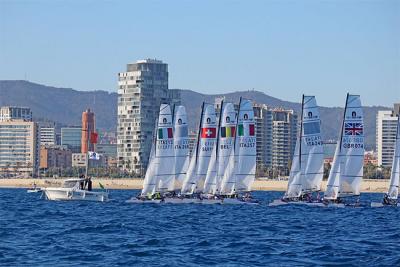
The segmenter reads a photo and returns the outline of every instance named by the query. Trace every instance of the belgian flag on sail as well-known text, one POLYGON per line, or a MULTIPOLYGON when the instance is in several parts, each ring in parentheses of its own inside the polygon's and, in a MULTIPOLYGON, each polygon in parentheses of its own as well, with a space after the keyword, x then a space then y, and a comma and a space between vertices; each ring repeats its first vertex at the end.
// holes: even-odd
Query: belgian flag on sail
POLYGON ((225 138, 228 137, 235 137, 236 130, 235 126, 232 126, 228 127, 221 127, 221 137, 225 138))
POLYGON ((173 129, 171 128, 159 128, 158 131, 158 139, 160 140, 164 139, 168 139, 173 138, 173 129))
POLYGON ((241 124, 239 125, 238 126, 238 135, 241 136, 255 136, 255 125, 253 124, 247 124, 245 125, 241 124))

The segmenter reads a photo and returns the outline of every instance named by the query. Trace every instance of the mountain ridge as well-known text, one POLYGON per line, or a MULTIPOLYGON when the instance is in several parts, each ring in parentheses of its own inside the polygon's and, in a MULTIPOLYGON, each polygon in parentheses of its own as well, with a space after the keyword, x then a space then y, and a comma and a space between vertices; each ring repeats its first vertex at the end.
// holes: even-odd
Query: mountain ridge
MULTIPOLYGON (((71 88, 53 87, 22 80, 0 80, 0 106, 10 105, 19 106, 27 106, 31 108, 34 118, 40 120, 44 119, 60 123, 63 125, 80 125, 82 112, 89 107, 96 113, 96 124, 99 129, 109 131, 115 131, 117 122, 117 104, 118 94, 115 92, 109 92, 101 90, 85 91, 81 91, 71 88)), ((253 90, 232 92, 224 94, 205 94, 186 89, 181 89, 181 103, 187 107, 188 117, 191 118, 190 125, 192 128, 196 125, 200 115, 200 108, 203 101, 214 103, 215 98, 224 96, 227 101, 233 102, 237 102, 240 96, 251 99, 260 104, 265 104, 272 108, 294 109, 298 114, 301 108, 301 103, 292 102, 283 100, 270 96, 263 92, 253 90)), ((337 139, 343 108, 341 107, 322 107, 321 105, 320 109, 324 139, 337 139)), ((380 106, 374 106, 370 107, 366 106, 364 108, 365 123, 366 147, 369 149, 375 148, 376 114, 378 110, 387 110, 391 108, 380 106)))

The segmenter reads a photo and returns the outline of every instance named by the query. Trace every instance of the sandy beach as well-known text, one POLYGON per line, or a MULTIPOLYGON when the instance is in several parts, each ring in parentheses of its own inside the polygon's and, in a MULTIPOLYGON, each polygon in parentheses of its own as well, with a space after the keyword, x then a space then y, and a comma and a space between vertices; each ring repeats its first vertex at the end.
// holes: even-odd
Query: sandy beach
MULTIPOLYGON (((0 188, 27 188, 32 187, 35 182, 38 187, 47 187, 60 186, 64 179, 60 178, 56 179, 50 178, 38 178, 34 179, 30 178, 22 178, 18 179, 0 179, 0 188)), ((97 178, 92 180, 94 188, 99 188, 99 182, 107 189, 141 189, 143 181, 142 179, 125 178, 117 179, 97 178)), ((287 181, 285 180, 257 179, 253 185, 253 190, 270 191, 285 191, 287 186, 287 181)), ((366 179, 362 181, 361 190, 363 192, 386 192, 389 184, 389 180, 376 180, 366 179)), ((325 190, 326 186, 326 181, 323 181, 322 186, 322 190, 325 190)))

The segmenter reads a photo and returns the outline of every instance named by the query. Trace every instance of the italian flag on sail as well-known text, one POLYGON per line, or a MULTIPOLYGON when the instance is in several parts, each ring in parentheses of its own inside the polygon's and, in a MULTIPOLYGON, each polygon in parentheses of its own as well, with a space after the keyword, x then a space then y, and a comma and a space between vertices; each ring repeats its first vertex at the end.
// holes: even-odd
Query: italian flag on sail
POLYGON ((241 124, 239 125, 238 126, 238 135, 241 136, 255 136, 255 125, 253 124, 244 124, 246 125, 241 124))
POLYGON ((159 128, 158 131, 158 139, 160 140, 164 139, 168 139, 173 138, 173 132, 172 128, 159 128))

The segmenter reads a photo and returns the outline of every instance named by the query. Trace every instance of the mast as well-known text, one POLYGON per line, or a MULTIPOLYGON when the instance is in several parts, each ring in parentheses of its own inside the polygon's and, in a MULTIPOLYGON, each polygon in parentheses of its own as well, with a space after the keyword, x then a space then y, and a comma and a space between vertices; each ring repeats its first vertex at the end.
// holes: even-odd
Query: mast
POLYGON ((86 127, 87 143, 86 160, 85 178, 86 180, 88 177, 89 160, 89 140, 90 136, 89 127, 88 118, 86 121, 86 127))
POLYGON ((339 146, 339 155, 341 152, 342 142, 343 136, 343 132, 345 120, 345 117, 348 104, 349 93, 347 93, 345 107, 343 115, 341 130, 339 146))
MULTIPOLYGON (((240 113, 240 109, 242 100, 242 97, 240 97, 239 102, 239 106, 238 111, 236 116, 235 131, 235 135, 233 147, 232 149, 234 158, 234 163, 236 160, 236 146, 237 134, 238 122, 240 113)), ((235 174, 235 172, 233 172, 233 176, 234 174, 235 176, 234 182, 235 181, 233 189, 234 191, 237 189, 235 189, 237 182, 237 178, 235 174)))
POLYGON ((200 120, 198 132, 196 148, 196 151, 195 162, 197 166, 198 159, 199 149, 198 150, 199 146, 201 133, 201 129, 202 125, 203 117, 205 102, 203 101, 202 107, 200 120))

